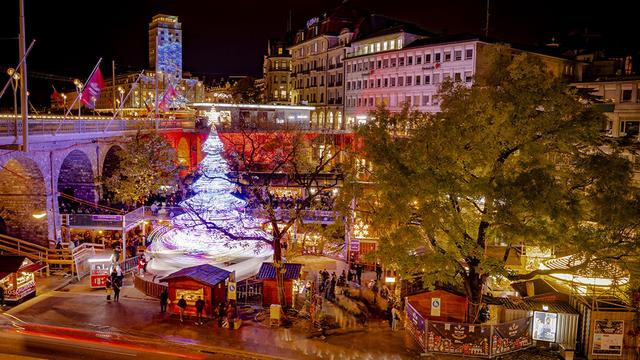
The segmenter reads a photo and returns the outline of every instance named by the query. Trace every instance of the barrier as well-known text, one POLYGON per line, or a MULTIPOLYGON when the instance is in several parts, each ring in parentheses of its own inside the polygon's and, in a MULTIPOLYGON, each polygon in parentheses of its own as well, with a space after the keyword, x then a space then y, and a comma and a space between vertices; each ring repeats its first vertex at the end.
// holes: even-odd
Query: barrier
POLYGON ((513 352, 523 350, 533 345, 532 334, 532 316, 504 323, 493 325, 471 324, 452 322, 435 321, 424 319, 421 314, 408 302, 405 308, 406 319, 405 327, 425 352, 429 353, 468 356, 476 358, 491 358, 513 352))
POLYGON ((134 277, 134 284, 135 288, 144 293, 145 295, 159 299, 161 294, 164 290, 168 288, 167 285, 162 284, 147 280, 140 276, 136 274, 134 277))

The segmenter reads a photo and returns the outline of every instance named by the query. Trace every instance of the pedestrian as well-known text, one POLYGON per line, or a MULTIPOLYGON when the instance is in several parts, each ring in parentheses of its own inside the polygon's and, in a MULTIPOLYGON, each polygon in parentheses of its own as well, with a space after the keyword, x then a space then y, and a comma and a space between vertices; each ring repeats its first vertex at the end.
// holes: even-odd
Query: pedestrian
POLYGON ((378 292, 379 290, 377 281, 376 280, 373 284, 372 288, 373 294, 373 304, 377 304, 377 300, 378 292))
POLYGON ((146 265, 146 261, 144 256, 140 256, 138 264, 139 275, 142 276, 144 276, 146 265))
POLYGON ((353 278, 353 274, 351 270, 349 270, 347 274, 347 280, 348 282, 352 282, 353 278))
POLYGON ((400 315, 398 309, 394 306, 391 311, 392 311, 392 331, 397 331, 398 327, 398 323, 400 319, 400 315))
POLYGON ((106 298, 109 303, 111 300, 112 286, 112 282, 108 277, 105 284, 106 296, 106 298))
POLYGON ((224 318, 225 317, 226 307, 224 302, 220 302, 218 306, 218 314, 217 312, 218 318, 218 326, 221 327, 222 327, 224 318))
POLYGON ((335 272, 333 272, 332 275, 330 282, 329 293, 329 299, 334 300, 335 298, 335 289, 337 281, 335 272))
POLYGON ((121 247, 118 242, 118 245, 115 246, 113 255, 114 255, 115 262, 119 262, 120 258, 121 247))
POLYGON ((356 264, 356 276, 358 284, 361 285, 361 280, 362 276, 363 266, 360 264, 356 264))
POLYGON ((114 294, 114 302, 119 302, 120 286, 118 283, 118 281, 117 281, 113 283, 112 286, 114 294))
POLYGON ((234 328, 234 323, 237 316, 237 311, 235 303, 232 299, 228 305, 226 311, 226 316, 229 324, 229 328, 232 329, 234 328))
POLYGON ((203 317, 202 317, 205 304, 204 300, 199 296, 197 301, 195 303, 196 312, 197 318, 196 323, 200 325, 204 324, 203 323, 203 317))
POLYGON ((186 300, 184 299, 184 295, 182 295, 180 300, 179 300, 177 304, 179 308, 180 322, 183 322, 184 313, 187 306, 186 300))
POLYGON ((380 263, 376 263, 376 269, 375 267, 376 276, 376 280, 381 280, 382 268, 380 263))
POLYGON ((392 301, 390 301, 387 303, 386 316, 390 327, 392 327, 393 321, 393 313, 392 308, 393 310, 393 305, 392 301))
POLYGON ((289 342, 293 341, 292 340, 291 335, 291 328, 293 324, 293 323, 288 317, 284 316, 282 320, 282 325, 284 329, 284 341, 289 342))
POLYGON ((110 276, 111 280, 111 284, 115 283, 117 281, 118 277, 118 275, 115 267, 113 267, 110 276))
POLYGON ((165 313, 166 311, 169 296, 167 287, 166 289, 165 287, 164 289, 160 296, 160 311, 161 313, 165 313))

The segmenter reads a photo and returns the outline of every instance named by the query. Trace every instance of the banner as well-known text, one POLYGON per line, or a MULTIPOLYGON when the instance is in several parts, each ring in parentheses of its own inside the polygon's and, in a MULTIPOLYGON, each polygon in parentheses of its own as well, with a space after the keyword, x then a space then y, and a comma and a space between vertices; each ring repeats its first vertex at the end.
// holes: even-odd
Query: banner
POLYGON ((531 328, 532 318, 528 317, 510 322, 494 325, 491 349, 491 354, 494 355, 506 353, 526 348, 533 344, 531 336, 531 328))
POLYGON ((476 325, 457 323, 433 322, 429 320, 427 332, 427 351, 451 354, 471 355, 482 356, 489 356, 490 352, 490 326, 476 325))
POLYGON ((177 94, 174 88, 171 84, 169 84, 159 105, 160 109, 166 112, 168 109, 169 111, 169 105, 177 95, 177 94))
POLYGON ((606 355, 621 356, 622 354, 624 334, 624 320, 611 320, 601 319, 594 321, 594 329, 592 353, 594 355, 606 355))
POLYGON ((556 337, 558 313, 550 313, 544 312, 534 311, 533 324, 533 339, 541 341, 555 342, 556 337))
POLYGON ((105 86, 103 77, 99 68, 97 68, 93 75, 85 86, 81 96, 81 102, 87 107, 93 109, 95 106, 95 102, 99 97, 101 91, 105 86))
POLYGON ((407 320, 405 324, 407 328, 413 335, 416 340, 424 350, 426 348, 425 339, 425 321, 418 311, 413 308, 411 304, 408 301, 405 308, 406 314, 406 318, 407 320))

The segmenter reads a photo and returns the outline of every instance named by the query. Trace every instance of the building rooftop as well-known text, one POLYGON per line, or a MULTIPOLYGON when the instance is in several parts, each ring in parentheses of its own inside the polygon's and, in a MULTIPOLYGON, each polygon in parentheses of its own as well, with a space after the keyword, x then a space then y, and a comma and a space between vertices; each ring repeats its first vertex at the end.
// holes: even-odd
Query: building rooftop
POLYGON ((168 282, 169 280, 182 279, 190 279, 208 286, 212 287, 226 280, 232 272, 207 264, 201 265, 185 268, 175 272, 161 279, 160 282, 168 282))
MULTIPOLYGON (((288 280, 299 279, 301 274, 302 264, 289 263, 284 264, 285 269, 284 280, 288 280)), ((262 265, 256 277, 259 279, 276 279, 276 269, 272 263, 266 263, 265 261, 262 265)))

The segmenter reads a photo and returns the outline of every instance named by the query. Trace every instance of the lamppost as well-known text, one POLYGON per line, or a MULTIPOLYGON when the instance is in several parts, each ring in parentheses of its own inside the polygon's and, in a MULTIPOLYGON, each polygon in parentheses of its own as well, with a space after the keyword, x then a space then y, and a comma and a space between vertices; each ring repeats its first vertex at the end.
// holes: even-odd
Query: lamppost
POLYGON ((63 93, 61 96, 62 96, 63 100, 63 112, 66 113, 66 105, 67 95, 63 93))
POLYGON ((7 68, 7 73, 10 77, 10 81, 12 86, 14 98, 14 126, 15 136, 17 137, 18 132, 17 119, 17 91, 19 84, 20 77, 20 73, 16 72, 14 68, 9 68, 8 70, 7 68))
POLYGON ((81 114, 81 104, 82 98, 81 100, 83 84, 82 83, 79 79, 74 79, 74 81, 73 82, 76 87, 77 93, 78 113, 78 117, 80 118, 81 114))

